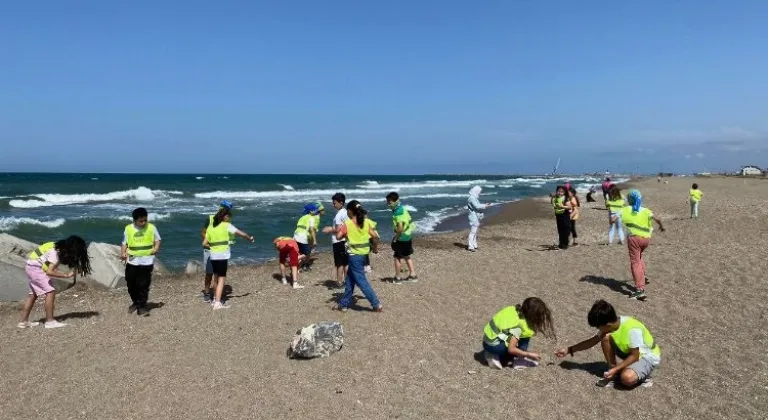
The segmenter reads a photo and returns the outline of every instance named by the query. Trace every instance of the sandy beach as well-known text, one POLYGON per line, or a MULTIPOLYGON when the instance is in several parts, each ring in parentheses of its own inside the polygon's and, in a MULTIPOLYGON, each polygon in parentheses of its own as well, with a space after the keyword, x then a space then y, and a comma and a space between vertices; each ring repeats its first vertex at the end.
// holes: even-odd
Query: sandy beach
MULTIPOLYGON (((384 313, 370 313, 368 302, 360 298, 359 309, 341 313, 329 310, 341 290, 329 288, 333 273, 331 255, 321 255, 312 272, 300 278, 307 288, 296 292, 278 282, 276 264, 231 269, 232 309, 214 312, 200 298, 202 276, 173 275, 155 280, 149 299, 157 305, 148 319, 126 314, 129 299, 125 291, 106 291, 81 284, 58 296, 56 314, 70 326, 56 330, 17 330, 18 304, 0 304, 0 387, 7 396, 0 401, 2 419, 204 419, 365 418, 370 419, 479 418, 558 419, 759 419, 768 411, 768 283, 766 277, 768 246, 768 180, 726 178, 670 178, 668 185, 652 179, 632 183, 643 192, 644 204, 664 220, 666 233, 656 232, 648 252, 649 298, 644 303, 627 299, 631 275, 625 246, 607 246, 607 213, 601 203, 583 203, 579 227, 580 246, 563 251, 549 251, 557 239, 554 216, 547 199, 529 199, 505 206, 480 229, 478 253, 465 251, 466 232, 442 233, 415 239, 419 284, 393 285, 380 280, 394 274, 388 246, 373 257, 372 283, 384 306, 384 313), (586 321, 587 311, 596 299, 607 299, 623 314, 635 316, 648 326, 662 350, 662 363, 654 375, 654 386, 627 391, 597 388, 594 383, 606 368, 599 347, 559 360, 551 352, 595 334, 586 321), (497 310, 530 296, 541 297, 553 311, 558 339, 533 338, 531 349, 544 355, 540 368, 496 371, 479 362, 483 326, 497 310), (286 350, 297 328, 328 319, 344 323, 345 347, 330 358, 301 361, 287 359, 286 350), (699 220, 688 220, 688 189, 695 180, 704 193, 699 220)), ((33 318, 42 318, 42 308, 36 308, 33 318)))

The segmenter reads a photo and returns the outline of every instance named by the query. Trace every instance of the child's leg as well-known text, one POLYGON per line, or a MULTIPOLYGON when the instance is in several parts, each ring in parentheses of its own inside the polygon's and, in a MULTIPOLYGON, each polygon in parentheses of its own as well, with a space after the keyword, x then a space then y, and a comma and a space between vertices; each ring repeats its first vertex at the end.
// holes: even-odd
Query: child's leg
POLYGON ((609 222, 608 242, 608 244, 612 244, 615 236, 616 230, 616 223, 613 223, 609 222))
POLYGON ((645 287, 645 278, 642 258, 643 238, 633 236, 629 238, 628 245, 628 250, 632 275, 635 284, 635 288, 639 291, 643 291, 645 287))
POLYGON ((625 232, 620 218, 616 223, 617 231, 618 229, 619 240, 621 243, 625 243, 626 239, 626 237, 625 232))
POLYGON ((143 308, 147 305, 151 283, 153 267, 152 265, 148 265, 144 266, 137 266, 138 272, 137 280, 136 303, 137 308, 143 308))
POLYGON ((299 276, 298 264, 291 266, 292 282, 292 286, 295 288, 304 288, 298 284, 299 276))
POLYGON ((409 256, 409 257, 406 258, 406 262, 409 272, 409 276, 414 277, 416 276, 415 268, 413 260, 413 258, 409 256))
POLYGON ((55 303, 55 296, 56 292, 53 291, 46 294, 44 303, 46 319, 46 322, 51 322, 55 321, 53 316, 55 303))
POLYGON ((217 282, 215 291, 214 302, 219 302, 220 304, 223 293, 226 277, 224 276, 215 276, 216 278, 216 282, 217 282))
POLYGON ((635 386, 640 382, 642 382, 649 378, 654 368, 651 363, 644 359, 640 359, 622 371, 620 375, 620 379, 623 385, 629 387, 635 386))
POLYGON ((24 302, 21 312, 21 322, 28 322, 33 306, 36 301, 37 297, 34 293, 29 293, 24 302))
POLYGON ((402 264, 401 260, 397 257, 394 257, 394 263, 395 273, 394 278, 399 278, 401 269, 402 269, 402 264))
POLYGON ((281 261, 279 264, 281 278, 284 283, 285 283, 286 279, 286 266, 284 261, 281 261))
POLYGON ((519 339, 517 344, 517 348, 524 351, 527 351, 530 343, 530 338, 523 338, 519 339))

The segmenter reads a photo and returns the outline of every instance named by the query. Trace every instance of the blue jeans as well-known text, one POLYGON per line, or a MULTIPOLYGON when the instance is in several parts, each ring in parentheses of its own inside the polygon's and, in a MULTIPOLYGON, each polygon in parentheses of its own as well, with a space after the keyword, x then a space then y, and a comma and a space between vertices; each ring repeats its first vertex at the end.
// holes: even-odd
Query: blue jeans
POLYGON ((343 296, 339 302, 339 306, 343 308, 347 308, 351 306, 354 293, 355 286, 359 287, 366 298, 371 304, 374 309, 381 306, 377 296, 366 277, 365 270, 366 256, 349 254, 349 263, 347 273, 345 280, 345 291, 343 296))
MULTIPOLYGON (((608 244, 612 244, 616 233, 618 232, 619 240, 621 243, 625 243, 625 234, 622 223, 621 217, 619 217, 615 223, 611 223, 610 226, 608 236, 608 244)), ((615 213, 610 215, 616 215, 615 213)))
MULTIPOLYGON (((496 355, 501 356, 509 357, 508 347, 504 342, 500 342, 498 345, 492 346, 487 343, 483 339, 483 349, 488 352, 496 355)), ((524 351, 527 351, 530 342, 530 338, 520 338, 517 344, 517 348, 524 351)))

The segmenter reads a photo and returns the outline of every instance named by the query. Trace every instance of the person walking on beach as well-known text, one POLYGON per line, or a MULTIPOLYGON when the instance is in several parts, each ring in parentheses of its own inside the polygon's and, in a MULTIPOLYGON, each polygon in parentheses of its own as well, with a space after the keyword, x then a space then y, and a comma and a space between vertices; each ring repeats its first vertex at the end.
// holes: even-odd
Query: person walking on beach
POLYGON ((382 312, 383 307, 368 280, 364 269, 366 256, 371 252, 377 253, 379 236, 366 216, 367 212, 357 200, 352 200, 347 204, 348 218, 343 225, 337 228, 325 227, 324 232, 328 234, 333 233, 339 238, 346 238, 349 251, 349 264, 345 281, 345 291, 334 310, 346 311, 353 304, 354 287, 359 287, 375 312, 382 312))
POLYGON ((598 300, 593 305, 588 314, 588 324, 592 327, 598 329, 598 333, 593 337, 566 348, 556 350, 555 355, 560 358, 588 349, 600 344, 605 360, 609 367, 597 384, 602 387, 612 387, 615 381, 619 380, 624 387, 633 387, 644 382, 647 386, 651 385, 651 375, 660 362, 661 350, 647 327, 641 322, 634 318, 627 316, 617 316, 614 306, 603 300, 598 300), (617 364, 617 357, 623 360, 617 364))
POLYGON ((278 237, 273 240, 273 244, 278 251, 279 266, 280 266, 281 281, 283 285, 287 285, 286 271, 287 271, 286 265, 290 265, 291 277, 291 281, 293 289, 300 289, 305 288, 297 282, 299 277, 298 270, 299 262, 304 257, 299 255, 299 248, 297 242, 293 239, 289 237, 278 237))
POLYGON ((306 204, 303 209, 303 215, 298 220, 296 229, 294 233, 294 239, 298 243, 300 254, 304 256, 303 260, 300 267, 300 271, 310 271, 309 262, 313 245, 316 243, 316 239, 317 225, 315 225, 318 208, 316 204, 306 204))
POLYGON ((399 196, 397 192, 390 192, 386 197, 387 206, 392 210, 394 235, 391 245, 393 252, 395 274, 393 278, 393 283, 412 282, 418 281, 414 266, 413 256, 413 248, 412 243, 415 226, 408 211, 400 201, 399 196), (405 262, 409 273, 408 277, 404 279, 400 279, 403 261, 405 262))
POLYGON ((646 300, 645 286, 647 282, 645 261, 643 258, 643 252, 648 248, 652 234, 652 221, 656 222, 661 232, 665 230, 660 219, 655 216, 651 210, 642 206, 642 196, 638 190, 632 190, 628 195, 627 199, 629 206, 624 207, 621 211, 620 216, 612 216, 611 221, 616 222, 620 220, 626 226, 629 236, 627 240, 631 269, 635 286, 635 291, 631 294, 630 298, 638 300, 646 300))
POLYGON ((467 205, 469 213, 468 215, 470 230, 467 241, 468 243, 467 249, 471 252, 475 252, 479 249, 477 241, 477 236, 480 225, 480 221, 484 216, 484 212, 486 205, 480 203, 479 199, 482 189, 480 186, 473 186, 470 190, 467 205))
POLYGON ((520 369, 537 366, 541 356, 528 350, 531 338, 540 332, 547 337, 555 337, 551 312, 545 303, 537 297, 529 297, 523 301, 522 305, 509 306, 496 313, 490 321, 485 325, 482 345, 484 350, 484 356, 488 366, 500 370, 512 360, 514 369, 520 369))
POLYGON ((558 186, 555 193, 551 198, 551 203, 554 210, 559 240, 558 248, 564 250, 568 248, 569 244, 570 231, 571 225, 569 211, 570 207, 566 199, 567 192, 564 186, 558 186))
POLYGON ((147 305, 155 257, 160 248, 161 242, 160 234, 154 224, 148 222, 148 211, 141 207, 133 210, 132 215, 133 223, 127 225, 124 230, 124 235, 121 247, 121 259, 126 262, 125 269, 125 279, 132 302, 128 309, 129 314, 135 312, 140 316, 149 316, 149 309, 147 305))
MULTIPOLYGON (((202 293, 204 302, 209 303, 213 300, 213 293, 212 288, 216 285, 212 285, 213 275, 213 269, 210 258, 210 249, 203 247, 203 266, 205 270, 204 287, 202 293)), ((201 231, 201 239, 205 239, 206 229, 212 224, 215 214, 207 216, 201 231)), ((223 209, 229 210, 231 212, 233 209, 233 204, 227 200, 222 200, 220 204, 218 213, 223 211, 223 209)))
POLYGON ((576 190, 572 186, 568 185, 567 187, 567 197, 568 203, 570 207, 569 213, 570 225, 570 235, 573 239, 572 246, 578 246, 577 240, 578 236, 576 229, 576 223, 579 218, 580 214, 579 215, 580 202, 578 198, 576 190))
POLYGON ((212 306, 213 310, 226 309, 230 307, 222 302, 222 297, 226 280, 228 265, 228 261, 231 257, 231 249, 230 244, 232 235, 237 235, 253 243, 255 238, 243 232, 230 223, 231 219, 231 210, 224 208, 215 215, 213 221, 206 231, 206 235, 203 241, 203 247, 209 247, 210 251, 210 257, 213 270, 214 281, 216 285, 212 306))
POLYGON ((619 244, 623 245, 625 241, 625 235, 623 225, 621 219, 621 211, 626 205, 625 199, 624 199, 618 186, 613 185, 609 192, 608 208, 609 214, 609 222, 608 245, 612 245, 614 237, 618 232, 619 244), (614 222, 614 217, 616 218, 614 222))
POLYGON ((52 283, 52 278, 76 280, 76 275, 85 276, 91 274, 90 258, 87 251, 86 243, 80 236, 71 236, 66 239, 42 244, 28 255, 25 268, 30 290, 24 302, 21 312, 21 317, 18 327, 23 329, 38 326, 40 322, 30 322, 29 317, 38 297, 44 296, 45 322, 43 327, 50 329, 63 327, 67 325, 54 319, 54 312, 56 291, 52 283), (71 268, 71 273, 65 274, 55 271, 60 265, 65 265, 71 268))
MULTIPOLYGON (((334 261, 334 265, 336 270, 336 279, 338 287, 343 287, 348 264, 348 256, 345 239, 339 239, 333 232, 331 235, 334 261)), ((345 207, 346 198, 343 193, 337 193, 332 196, 332 205, 337 211, 333 221, 333 228, 337 229, 344 224, 348 217, 345 207)))
POLYGON ((607 207, 607 203, 611 186, 613 185, 610 178, 608 177, 607 176, 602 184, 602 190, 604 199, 607 207))
POLYGON ((691 208, 690 217, 692 219, 698 218, 698 214, 699 204, 701 200, 703 193, 699 188, 697 183, 693 183, 691 188, 689 192, 690 210, 691 208))

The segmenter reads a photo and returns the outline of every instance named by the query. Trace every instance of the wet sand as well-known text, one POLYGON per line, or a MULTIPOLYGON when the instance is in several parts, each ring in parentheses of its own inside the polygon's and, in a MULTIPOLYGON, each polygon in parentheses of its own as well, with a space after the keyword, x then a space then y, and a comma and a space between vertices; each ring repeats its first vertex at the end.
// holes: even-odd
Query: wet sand
POLYGON ((17 330, 18 304, 0 304, 0 388, 7 392, 0 404, 2 419, 261 418, 343 417, 421 419, 425 418, 618 419, 654 418, 667 419, 764 418, 768 405, 768 304, 768 283, 765 279, 768 233, 767 180, 696 179, 704 193, 700 220, 688 220, 687 194, 692 178, 673 178, 668 185, 651 180, 638 182, 647 206, 665 220, 666 233, 656 233, 648 253, 649 299, 643 303, 626 299, 631 278, 626 247, 606 246, 607 214, 600 202, 584 204, 578 228, 582 245, 563 251, 549 251, 556 240, 555 222, 547 199, 532 199, 506 205, 481 228, 478 253, 464 251, 466 231, 425 236, 415 240, 419 284, 391 285, 380 280, 393 274, 390 252, 374 255, 372 279, 386 312, 375 314, 361 297, 357 309, 342 314, 329 310, 340 291, 328 287, 332 278, 331 255, 321 255, 313 272, 301 278, 308 288, 297 292, 279 284, 276 265, 234 268, 228 279, 233 288, 232 309, 214 312, 199 299, 202 276, 175 275, 155 280, 150 297, 159 306, 148 319, 126 314, 129 301, 125 291, 107 291, 79 285, 58 297, 57 312, 70 326, 57 330, 17 330), (636 316, 650 328, 662 349, 662 362, 654 377, 654 387, 629 391, 596 388, 593 383, 606 368, 598 348, 557 361, 550 352, 592 335, 585 316, 594 299, 606 298, 623 314, 636 316), (544 354, 542 366, 534 369, 493 371, 477 360, 483 326, 498 309, 531 296, 541 297, 553 310, 558 339, 534 338, 531 349, 544 354), (289 360, 284 354, 294 332, 303 325, 326 320, 342 321, 346 333, 344 349, 329 358, 306 361, 289 360))

